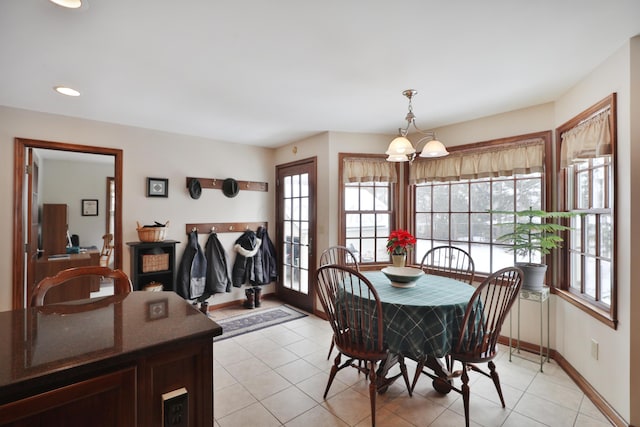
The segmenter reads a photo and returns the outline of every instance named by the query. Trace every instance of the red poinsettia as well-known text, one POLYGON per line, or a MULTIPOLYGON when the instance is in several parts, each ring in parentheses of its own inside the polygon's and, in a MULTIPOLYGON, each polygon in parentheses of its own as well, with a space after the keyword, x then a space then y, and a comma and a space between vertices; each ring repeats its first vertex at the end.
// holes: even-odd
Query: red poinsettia
POLYGON ((416 238, 411 234, 407 231, 401 229, 392 231, 388 239, 386 247, 387 247, 387 252, 393 255, 402 255, 407 253, 407 249, 413 247, 416 243, 416 238))

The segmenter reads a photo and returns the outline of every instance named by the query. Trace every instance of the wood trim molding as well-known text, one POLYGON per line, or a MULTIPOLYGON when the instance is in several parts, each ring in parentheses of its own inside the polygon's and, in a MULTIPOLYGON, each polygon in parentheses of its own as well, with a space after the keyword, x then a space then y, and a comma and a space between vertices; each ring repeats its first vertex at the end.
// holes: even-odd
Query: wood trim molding
POLYGON ((208 234, 213 232, 217 233, 238 232, 242 233, 243 232, 250 229, 255 231, 260 227, 268 228, 268 222, 217 222, 215 223, 190 223, 186 224, 185 229, 186 234, 195 231, 201 234, 208 234))
MULTIPOLYGON (((192 179, 198 179, 203 189, 222 189, 225 179, 208 178, 190 177, 186 177, 186 187, 188 188, 190 183, 192 179)), ((237 181, 240 190, 259 191, 268 192, 268 182, 246 181, 237 181)))

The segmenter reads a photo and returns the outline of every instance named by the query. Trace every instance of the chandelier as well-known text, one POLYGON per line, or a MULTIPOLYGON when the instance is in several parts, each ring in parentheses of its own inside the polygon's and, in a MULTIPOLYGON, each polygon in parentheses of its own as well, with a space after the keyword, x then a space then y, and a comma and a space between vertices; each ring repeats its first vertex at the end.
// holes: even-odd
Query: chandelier
POLYGON ((398 129, 399 134, 390 144, 386 152, 388 156, 386 160, 393 162, 403 162, 407 161, 411 162, 415 159, 418 146, 424 141, 428 141, 423 148, 419 155, 421 157, 432 158, 445 156, 449 154, 442 142, 438 141, 434 131, 428 130, 422 130, 418 128, 415 122, 415 116, 412 109, 412 98, 417 94, 417 90, 412 89, 408 89, 402 92, 405 97, 409 99, 408 112, 405 118, 407 122, 406 127, 398 129), (407 137, 411 124, 418 134, 423 136, 417 141, 415 145, 411 143, 407 137))

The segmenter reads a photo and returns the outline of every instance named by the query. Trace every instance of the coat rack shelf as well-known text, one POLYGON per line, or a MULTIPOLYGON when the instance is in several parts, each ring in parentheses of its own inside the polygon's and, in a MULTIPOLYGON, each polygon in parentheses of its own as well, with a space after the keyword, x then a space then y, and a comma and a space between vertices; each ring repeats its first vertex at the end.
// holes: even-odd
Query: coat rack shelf
POLYGON ((195 230, 200 234, 207 234, 213 232, 219 233, 236 232, 243 232, 250 229, 255 231, 259 227, 267 228, 268 222, 218 222, 214 223, 198 223, 186 224, 186 235, 195 230))
MULTIPOLYGON (((202 189, 222 189, 223 185, 224 179, 209 178, 187 177, 186 180, 186 185, 188 189, 191 179, 198 179, 202 189)), ((259 191, 268 192, 268 182, 244 181, 237 181, 240 190, 259 191)))

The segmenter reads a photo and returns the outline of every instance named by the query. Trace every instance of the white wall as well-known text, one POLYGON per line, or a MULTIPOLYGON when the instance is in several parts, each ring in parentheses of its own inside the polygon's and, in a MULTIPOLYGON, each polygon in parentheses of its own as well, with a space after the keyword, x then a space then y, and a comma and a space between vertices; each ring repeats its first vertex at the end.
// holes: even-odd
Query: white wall
POLYGON ((48 159, 41 162, 39 175, 43 182, 39 187, 40 206, 46 203, 58 203, 67 205, 69 234, 77 234, 80 238, 80 246, 94 246, 101 250, 103 243, 102 237, 106 232, 106 178, 114 175, 114 163, 109 163, 68 161, 48 159), (81 209, 81 199, 98 199, 98 216, 82 216, 81 209))
MULTIPOLYGON (((616 215, 617 233, 616 248, 618 317, 619 321, 617 330, 612 329, 563 300, 557 300, 556 311, 557 318, 556 327, 557 337, 555 347, 572 366, 576 368, 623 417, 628 420, 630 415, 630 343, 629 338, 631 333, 630 314, 631 289, 630 284, 632 234, 640 235, 638 227, 633 228, 630 213, 632 200, 639 201, 631 192, 631 171, 632 159, 640 157, 640 149, 633 150, 630 138, 630 104, 631 100, 630 81, 630 56, 629 43, 628 43, 589 74, 556 102, 555 123, 559 126, 579 113, 612 93, 617 92, 617 162, 616 215), (596 361, 590 354, 591 339, 599 342, 599 357, 596 361)), ((634 243, 635 251, 640 248, 639 243, 634 243)))
MULTIPOLYGON (((0 205, 0 235, 7 236, 0 244, 0 310, 10 310, 12 298, 12 226, 14 137, 18 137, 123 149, 123 242, 138 241, 135 222, 146 223, 171 221, 167 238, 179 241, 177 254, 179 260, 187 239, 185 224, 203 222, 250 222, 267 221, 271 230, 274 224, 274 149, 240 145, 175 134, 8 108, 0 106, 0 182, 7 183, 0 187, 0 198, 6 202, 0 205), (200 200, 191 199, 186 188, 186 176, 218 178, 232 177, 238 180, 268 182, 269 192, 242 191, 234 198, 226 198, 220 190, 204 189, 200 200), (169 178, 169 198, 146 198, 146 180, 147 176, 169 178)), ((243 290, 235 289, 229 294, 216 294, 209 303, 215 304, 244 298, 243 290)), ((231 252, 233 244, 241 233, 220 233, 219 237, 232 261, 235 257, 231 252)), ((123 267, 125 272, 130 272, 129 248, 123 244, 123 267)), ((207 236, 200 236, 200 242, 204 249, 207 236)), ((264 293, 273 292, 273 285, 268 285, 264 293)))

